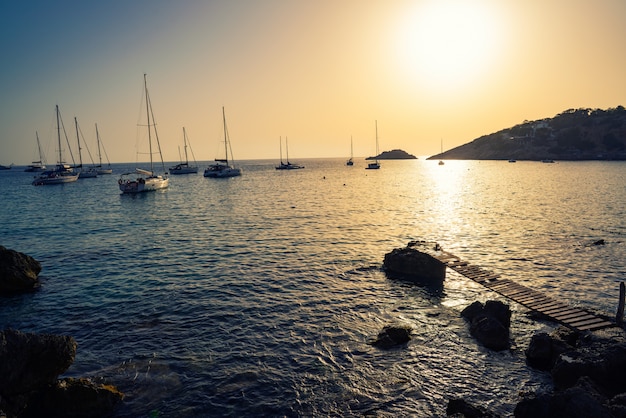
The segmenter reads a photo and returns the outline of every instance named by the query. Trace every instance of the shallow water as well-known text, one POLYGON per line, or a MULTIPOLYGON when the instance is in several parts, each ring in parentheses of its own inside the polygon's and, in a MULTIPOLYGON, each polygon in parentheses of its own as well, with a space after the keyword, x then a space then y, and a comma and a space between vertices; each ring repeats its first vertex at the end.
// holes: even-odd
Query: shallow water
MULTIPOLYGON (((533 333, 553 326, 528 320, 525 308, 513 303, 512 351, 494 353, 475 344, 459 311, 474 301, 500 298, 450 270, 443 288, 427 288, 388 279, 380 269, 384 254, 415 239, 433 240, 460 257, 566 302, 612 314, 617 307, 618 282, 625 278, 626 193, 625 162, 525 162, 447 161, 443 167, 426 160, 383 161, 381 170, 365 170, 363 160, 348 168, 341 159, 303 160, 305 170, 276 171, 273 161, 243 161, 243 177, 227 179, 205 179, 202 174, 173 176, 167 190, 135 196, 119 195, 115 174, 59 186, 31 186, 32 176, 15 168, 0 173, 0 245, 32 255, 42 263, 42 288, 34 294, 1 298, 0 324, 24 331, 72 335, 78 341, 78 354, 66 376, 99 376, 118 386, 127 396, 116 416, 376 416, 444 416, 448 398, 462 396, 503 415, 510 415, 521 393, 546 385, 548 377, 525 366, 523 351, 533 333), (382 327, 393 322, 407 323, 416 330, 407 347, 384 351, 368 345, 382 327), (602 238, 606 245, 587 245, 602 238)), ((116 174, 129 166, 115 165, 116 174)))

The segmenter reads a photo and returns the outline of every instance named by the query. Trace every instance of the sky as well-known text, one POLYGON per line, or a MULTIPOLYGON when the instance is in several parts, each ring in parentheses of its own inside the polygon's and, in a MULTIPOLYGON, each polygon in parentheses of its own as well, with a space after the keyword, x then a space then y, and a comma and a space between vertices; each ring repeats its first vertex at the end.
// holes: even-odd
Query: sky
MULTIPOLYGON (((30 0, 5 0, 0 3, 0 164, 24 165, 38 159, 36 138, 38 134, 48 163, 54 164, 58 153, 55 108, 57 104, 70 141, 75 141, 75 117, 93 159, 97 159, 95 123, 110 162, 133 162, 147 157, 137 156, 146 108, 141 104, 145 73, 164 159, 178 162, 185 128, 195 160, 202 161, 223 157, 222 106, 225 112, 234 159, 279 159, 280 138, 288 138, 289 158, 349 157, 352 138, 355 158, 375 155, 376 124, 380 150, 402 149, 417 156, 429 156, 520 123, 550 117, 572 108, 613 108, 626 102, 626 0, 111 0, 104 2, 30 0)), ((83 162, 90 160, 83 148, 83 162)))

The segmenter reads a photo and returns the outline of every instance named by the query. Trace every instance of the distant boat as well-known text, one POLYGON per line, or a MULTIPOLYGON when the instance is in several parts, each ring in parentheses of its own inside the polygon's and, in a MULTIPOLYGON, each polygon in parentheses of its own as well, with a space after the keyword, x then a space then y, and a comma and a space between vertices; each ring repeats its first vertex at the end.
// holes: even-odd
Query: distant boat
POLYGON ((352 136, 351 139, 351 149, 350 158, 347 160, 346 165, 348 166, 352 166, 354 165, 353 158, 353 147, 352 136))
MULTIPOLYGON (((179 164, 170 168, 170 174, 192 174, 198 172, 198 165, 189 165, 187 150, 188 145, 187 144, 187 137, 185 128, 183 127, 184 150, 185 156, 185 160, 179 164)), ((180 147, 179 152, 180 154, 180 147)), ((193 150, 192 155, 193 157, 193 150)))
MULTIPOLYGON (((443 147, 442 138, 441 140, 441 150, 440 154, 443 154, 443 147)), ((443 165, 445 164, 443 160, 439 160, 438 165, 443 165)))
POLYGON ((95 125, 98 151, 98 155, 99 163, 96 167, 98 175, 112 174, 112 169, 105 150, 103 145, 101 145, 101 140, 99 134, 97 123, 95 125), (104 151, 107 162, 107 167, 102 167, 102 155, 101 150, 104 151))
POLYGON ((378 136, 377 129, 377 119, 375 122, 375 127, 376 137, 375 135, 376 141, 376 157, 375 162, 371 163, 369 163, 366 167, 366 169, 379 169, 380 167, 379 160, 378 162, 379 150, 378 136))
POLYGON ((38 147, 38 151, 39 159, 38 161, 34 161, 23 171, 28 172, 40 172, 45 171, 46 167, 44 163, 44 160, 43 155, 41 149, 40 142, 38 136, 38 132, 36 132, 36 139, 38 147))
POLYGON ((135 172, 122 174, 118 180, 118 184, 121 191, 126 194, 133 194, 164 189, 169 186, 169 179, 166 172, 163 160, 157 132, 147 86, 146 74, 144 74, 144 86, 147 121, 150 162, 150 170, 136 168, 135 172), (152 145, 152 133, 153 129, 157 148, 159 153, 164 174, 160 175, 155 174, 154 167, 152 145))
MULTIPOLYGON (((96 178, 98 173, 96 168, 92 164, 92 167, 84 168, 82 160, 82 149, 80 141, 80 132, 78 122, 75 116, 75 122, 77 141, 78 147, 79 161, 79 165, 74 168, 79 168, 78 175, 79 173, 79 179, 90 178, 96 178)), ((91 154, 89 153, 89 154, 91 158, 91 154)))
POLYGON ((508 162, 510 163, 514 163, 517 161, 514 159, 509 159, 508 162))
POLYGON ((62 184, 65 183, 74 182, 78 180, 78 173, 73 172, 72 168, 64 162, 62 153, 61 138, 61 134, 62 124, 58 104, 56 108, 57 134, 58 138, 58 161, 55 169, 44 171, 33 180, 32 184, 37 186, 42 185, 62 184))
POLYGON ((232 161, 232 151, 226 123, 224 107, 222 107, 225 153, 225 159, 215 159, 216 164, 212 164, 207 167, 204 172, 204 177, 213 178, 224 178, 240 176, 241 174, 241 169, 234 167, 234 163, 232 161), (230 149, 231 159, 230 165, 228 157, 230 149))
POLYGON ((554 163, 554 160, 552 159, 544 159, 540 161, 543 163, 554 163))
POLYGON ((0 170, 8 170, 12 168, 13 164, 8 165, 8 166, 0 164, 0 170))
POLYGON ((274 168, 278 170, 285 170, 302 169, 306 167, 297 164, 293 164, 289 161, 287 136, 286 138, 286 152, 287 162, 285 163, 283 162, 282 157, 282 138, 279 138, 280 142, 280 164, 274 168))

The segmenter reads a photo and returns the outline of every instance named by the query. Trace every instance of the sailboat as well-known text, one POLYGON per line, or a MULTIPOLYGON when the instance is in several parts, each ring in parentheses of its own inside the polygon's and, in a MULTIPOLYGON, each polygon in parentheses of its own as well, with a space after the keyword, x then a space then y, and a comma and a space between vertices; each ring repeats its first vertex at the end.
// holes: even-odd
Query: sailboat
POLYGON ((61 129, 62 124, 58 104, 56 107, 57 135, 58 139, 58 152, 59 152, 57 164, 53 170, 48 170, 41 173, 40 175, 36 176, 32 183, 34 185, 47 185, 68 183, 77 181, 79 176, 72 169, 69 165, 64 162, 62 153, 61 138, 61 129))
MULTIPOLYGON (((82 156, 82 149, 80 141, 80 133, 78 122, 75 116, 75 124, 77 139, 79 158, 79 165, 73 168, 79 168, 79 179, 89 178, 93 178, 97 177, 98 172, 94 166, 87 168, 83 167, 82 156)), ((89 153, 89 154, 91 158, 91 154, 89 153)))
POLYGON ((354 165, 353 158, 353 149, 352 136, 351 139, 351 151, 350 158, 347 160, 346 165, 348 166, 352 166, 354 165))
POLYGON ((378 136, 377 129, 377 121, 375 122, 376 138, 376 151, 375 162, 371 163, 368 163, 366 169, 379 169, 380 167, 379 160, 378 162, 379 150, 378 136))
POLYGON ((234 163, 232 160, 232 151, 226 123, 224 106, 222 107, 223 119, 224 140, 225 152, 225 159, 215 159, 215 164, 212 164, 207 167, 204 172, 204 177, 213 178, 223 178, 241 176, 241 169, 234 167, 234 163), (231 162, 229 165, 229 149, 231 156, 231 162))
POLYGON ((302 169, 306 167, 297 164, 293 164, 289 162, 288 151, 288 147, 287 136, 285 141, 286 145, 286 150, 287 162, 285 163, 283 162, 282 157, 282 137, 279 138, 280 144, 280 164, 274 168, 278 170, 285 170, 302 169))
MULTIPOLYGON (((183 163, 181 157, 181 163, 176 165, 177 166, 170 167, 170 174, 186 174, 197 173, 198 169, 197 165, 190 166, 189 163, 187 151, 187 137, 185 128, 183 127, 184 150, 185 156, 185 160, 183 163)), ((180 153, 180 147, 179 149, 179 155, 180 153)), ((193 157, 193 150, 192 153, 193 157)))
MULTIPOLYGON (((445 164, 443 160, 439 160, 438 165, 443 165, 445 164)), ((441 140, 441 150, 440 154, 443 154, 443 150, 442 139, 441 140)))
POLYGON ((133 194, 162 189, 167 188, 169 184, 169 179, 166 172, 163 160, 151 103, 149 96, 147 85, 146 74, 144 74, 144 89, 147 119, 148 137, 150 161, 150 170, 136 168, 134 172, 122 174, 118 180, 118 184, 122 193, 133 194), (152 141, 153 129, 157 148, 159 153, 164 174, 160 175, 155 174, 153 158, 152 141))
POLYGON ((99 163, 96 167, 98 176, 99 175, 112 174, 112 169, 105 150, 103 145, 101 145, 101 140, 99 134, 97 123, 95 125, 98 151, 98 155, 99 163), (107 167, 102 167, 102 158, 101 147, 104 152, 107 159, 107 167))
POLYGON ((38 136, 38 132, 36 132, 36 139, 38 147, 39 159, 38 161, 33 161, 30 166, 29 164, 27 167, 24 171, 27 172, 41 172, 45 170, 46 168, 44 161, 43 155, 41 150, 40 141, 38 136))

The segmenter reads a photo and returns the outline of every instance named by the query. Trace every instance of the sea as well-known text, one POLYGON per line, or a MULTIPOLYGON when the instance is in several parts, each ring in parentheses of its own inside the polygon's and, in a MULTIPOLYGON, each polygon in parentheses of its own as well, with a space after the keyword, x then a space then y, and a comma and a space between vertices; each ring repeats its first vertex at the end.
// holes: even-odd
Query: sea
POLYGON ((550 389, 550 376, 526 365, 524 351, 534 333, 554 331, 556 324, 534 320, 527 309, 450 270, 442 287, 424 286, 387 277, 381 265, 385 254, 414 240, 432 241, 465 260, 569 304, 613 316, 617 309, 620 282, 626 280, 626 162, 599 161, 546 163, 526 161, 446 161, 443 166, 429 159, 382 161, 380 170, 365 170, 365 159, 346 167, 344 158, 292 160, 306 167, 301 170, 275 170, 276 160, 241 161, 243 176, 226 179, 203 178, 204 161, 198 174, 171 176, 169 189, 137 195, 121 195, 116 183, 120 173, 133 169, 135 164, 113 164, 114 174, 62 185, 32 186, 33 175, 18 167, 0 172, 0 245, 32 256, 43 265, 38 292, 0 297, 0 325, 27 332, 74 336, 78 346, 75 361, 62 377, 91 377, 97 382, 113 384, 126 395, 115 412, 115 417, 445 417, 448 399, 459 398, 503 416, 511 416, 522 395, 550 389), (495 353, 476 342, 460 312, 472 302, 502 299, 512 310, 511 349, 495 353), (409 325, 413 331, 409 343, 392 349, 380 349, 370 344, 384 326, 392 324, 409 325))

